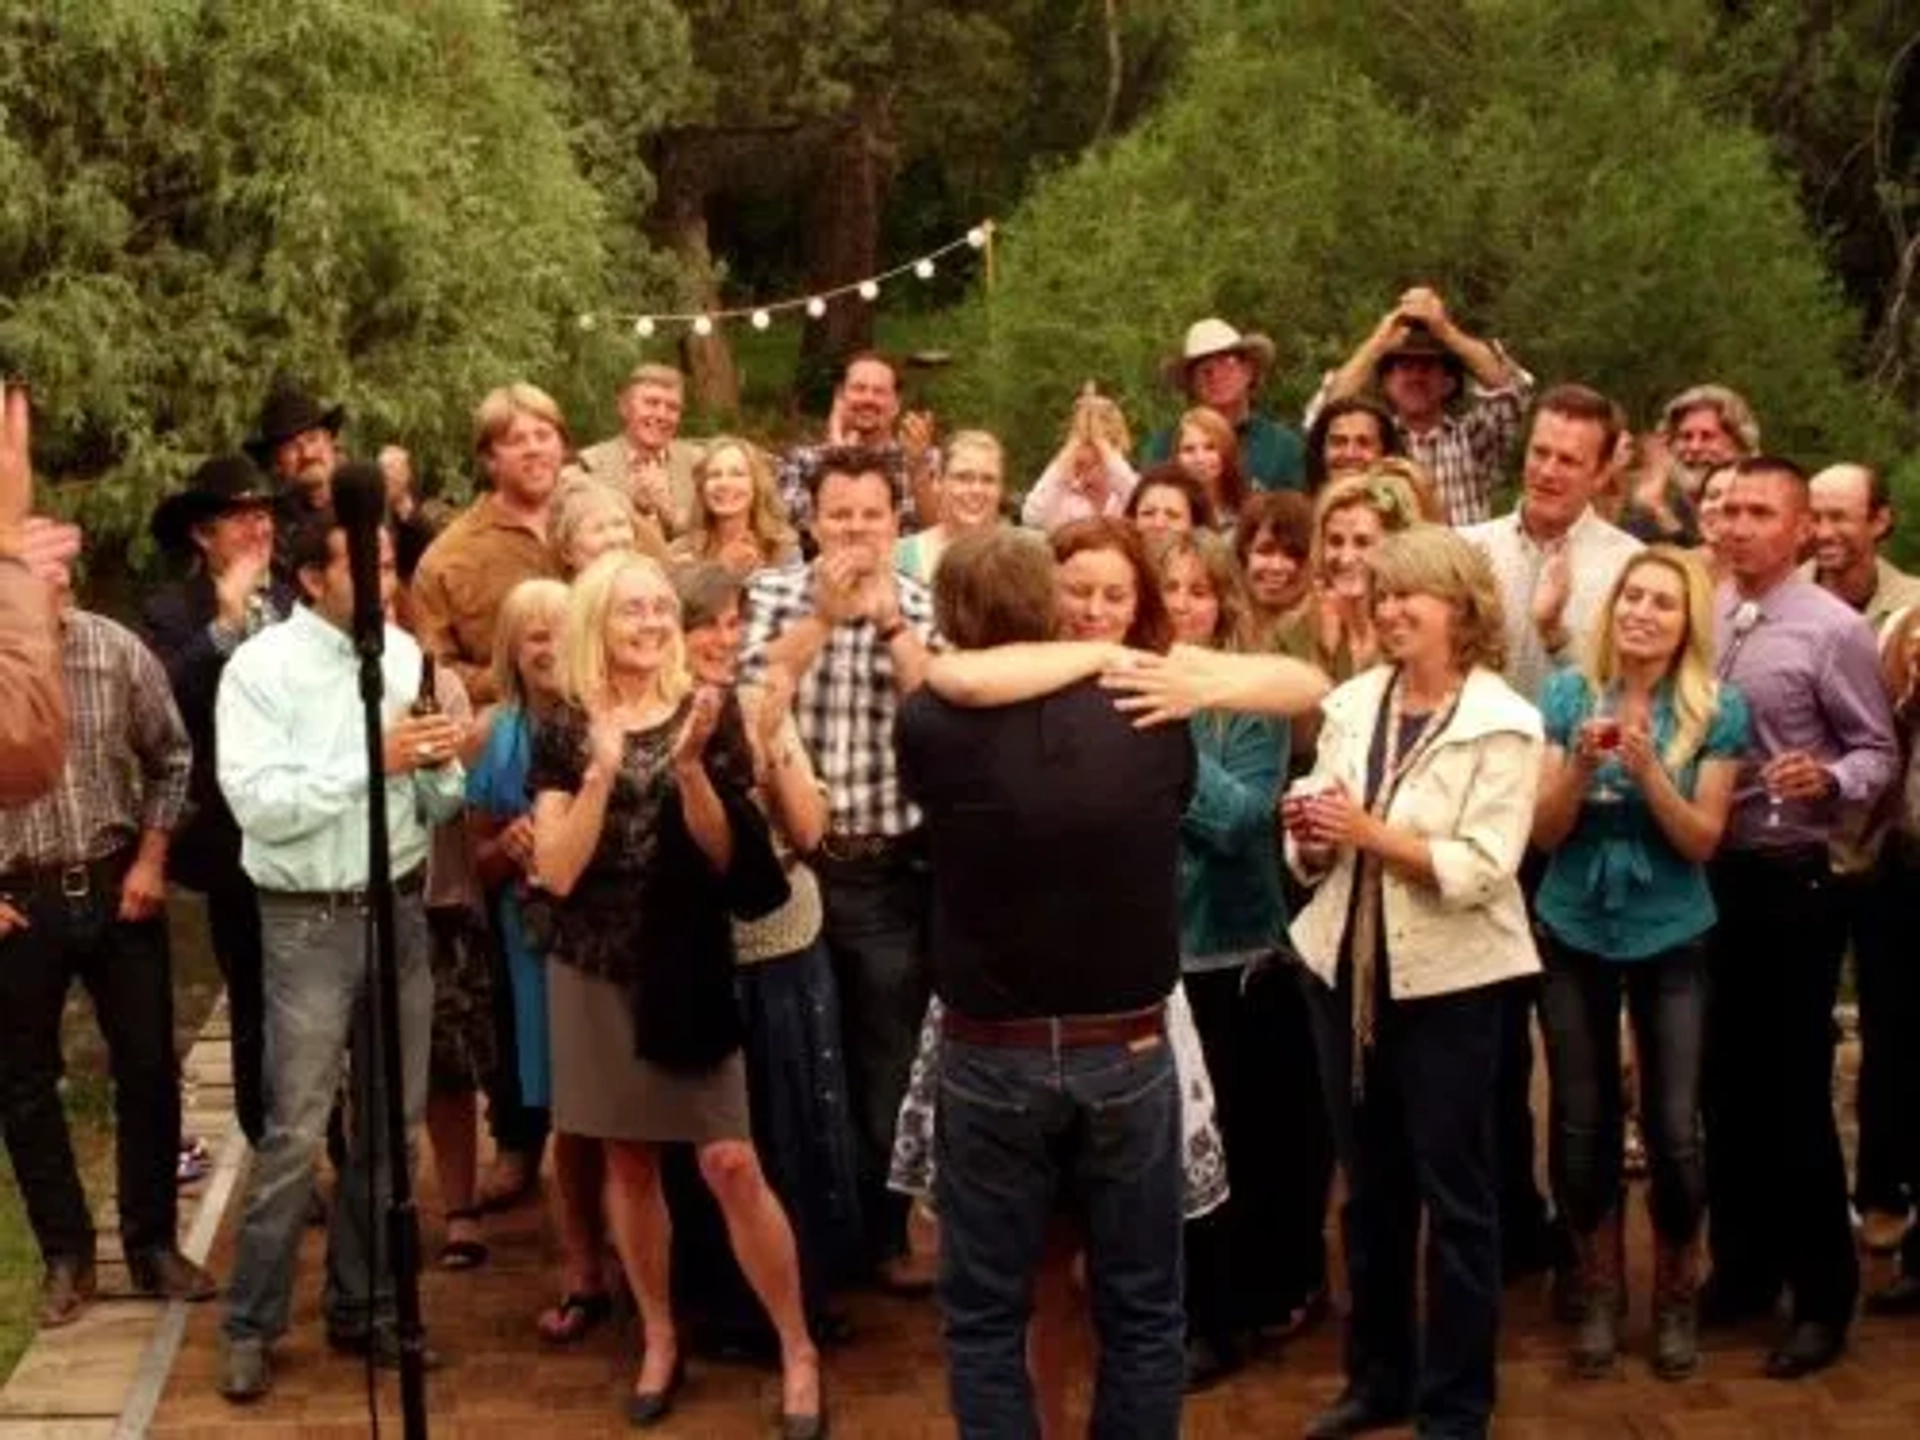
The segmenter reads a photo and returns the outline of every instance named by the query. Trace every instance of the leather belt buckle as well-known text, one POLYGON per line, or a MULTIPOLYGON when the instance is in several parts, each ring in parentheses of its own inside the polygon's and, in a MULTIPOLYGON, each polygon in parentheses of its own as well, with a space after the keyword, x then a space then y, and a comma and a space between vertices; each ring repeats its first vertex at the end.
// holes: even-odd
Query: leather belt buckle
POLYGON ((84 863, 65 867, 58 873, 59 892, 63 898, 70 900, 85 899, 92 891, 92 879, 90 867, 84 863))

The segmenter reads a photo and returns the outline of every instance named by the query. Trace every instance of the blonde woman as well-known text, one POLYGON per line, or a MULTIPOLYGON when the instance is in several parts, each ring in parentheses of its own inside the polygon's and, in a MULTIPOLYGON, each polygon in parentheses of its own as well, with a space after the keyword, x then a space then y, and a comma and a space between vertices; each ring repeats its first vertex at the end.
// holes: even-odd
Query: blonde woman
POLYGON ((1424 524, 1382 541, 1368 559, 1381 661, 1328 696, 1310 791, 1292 791, 1282 808, 1289 864, 1315 894, 1291 928, 1292 943, 1312 974, 1307 984, 1329 1113, 1348 1183, 1342 1221, 1352 1291, 1343 1394, 1307 1433, 1335 1437, 1414 1420, 1420 1434, 1485 1435, 1493 1409, 1501 1285, 1492 1112, 1509 982, 1539 970, 1518 876, 1532 821, 1542 742, 1538 712, 1500 678, 1504 649, 1501 601, 1485 556, 1451 530, 1424 524), (1423 1211, 1427 1229, 1424 1322, 1418 1320, 1416 1266, 1423 1211))
POLYGON ((936 488, 940 498, 939 522, 895 542, 894 567, 929 586, 943 550, 959 535, 1001 524, 1004 495, 1004 452, 998 439, 983 430, 958 431, 950 440, 936 488))
POLYGON ((1661 544, 1642 553, 1623 570, 1600 613, 1587 670, 1563 670, 1548 679, 1541 700, 1548 745, 1533 837, 1552 856, 1536 896, 1536 912, 1546 942, 1542 1004, 1551 1069, 1559 1191, 1582 1266, 1583 1319, 1572 1351, 1575 1370, 1589 1377, 1611 1372, 1618 1353, 1623 1246, 1620 1009, 1625 998, 1639 1061, 1640 1108, 1651 1168, 1650 1206, 1656 1242, 1654 1370, 1662 1379, 1682 1379, 1696 1368, 1694 1249, 1706 1200, 1699 1099, 1705 1004, 1704 942, 1717 917, 1705 869, 1724 831, 1751 725, 1744 698, 1714 676, 1714 586, 1704 566, 1688 552, 1661 544))
POLYGON ((601 556, 613 550, 638 551, 660 560, 668 553, 656 524, 650 518, 642 519, 625 493, 591 477, 577 477, 562 484, 555 494, 548 524, 550 543, 561 574, 569 579, 580 574, 601 556))
POLYGON ((793 1234, 751 1147, 739 1017, 733 994, 732 916, 745 878, 778 867, 752 799, 753 761, 736 706, 711 687, 696 693, 688 672, 677 597, 657 563, 616 552, 599 560, 577 579, 567 613, 561 668, 566 699, 536 730, 528 781, 534 797, 534 871, 555 901, 548 975, 555 1127, 603 1145, 610 1227, 641 1312, 645 1349, 626 1413, 634 1426, 656 1425, 669 1414, 685 1373, 670 1300, 666 1214, 660 1185, 659 1146, 678 1141, 695 1145, 701 1172, 724 1213, 735 1254, 778 1334, 782 1359, 782 1434, 794 1440, 825 1433, 819 1361, 804 1318, 793 1234))
POLYGON ((1063 445, 1028 492, 1021 511, 1024 525, 1050 532, 1071 521, 1121 515, 1137 481, 1137 473, 1127 458, 1132 448, 1131 435, 1123 412, 1115 401, 1097 392, 1090 381, 1076 401, 1063 445))
POLYGON ((1329 482, 1316 500, 1309 563, 1314 585, 1314 602, 1281 634, 1279 649, 1314 663, 1338 682, 1370 667, 1379 656, 1379 644, 1373 621, 1372 589, 1368 558, 1385 538, 1419 523, 1421 514, 1417 493, 1402 472, 1383 465, 1329 482))
POLYGON ((717 561, 743 579, 764 568, 787 565, 800 558, 799 538, 783 511, 770 462, 759 448, 738 437, 722 436, 709 441, 701 459, 694 465, 694 496, 688 531, 673 547, 676 562, 717 561))

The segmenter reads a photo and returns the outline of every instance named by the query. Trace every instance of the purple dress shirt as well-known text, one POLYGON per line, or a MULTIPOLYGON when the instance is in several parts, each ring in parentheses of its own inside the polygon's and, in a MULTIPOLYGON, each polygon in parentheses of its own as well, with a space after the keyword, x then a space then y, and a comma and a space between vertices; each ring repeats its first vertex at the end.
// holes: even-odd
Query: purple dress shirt
POLYGON ((1761 596, 1745 600, 1731 583, 1723 583, 1716 598, 1718 675, 1741 688, 1752 710, 1754 745, 1739 775, 1724 848, 1741 852, 1825 847, 1844 813, 1869 807, 1897 776, 1899 753, 1891 711, 1882 686, 1874 631, 1860 615, 1824 589, 1791 575, 1761 596), (1824 800, 1772 802, 1759 776, 1760 767, 1779 754, 1799 749, 1821 761, 1837 783, 1837 794, 1824 800))

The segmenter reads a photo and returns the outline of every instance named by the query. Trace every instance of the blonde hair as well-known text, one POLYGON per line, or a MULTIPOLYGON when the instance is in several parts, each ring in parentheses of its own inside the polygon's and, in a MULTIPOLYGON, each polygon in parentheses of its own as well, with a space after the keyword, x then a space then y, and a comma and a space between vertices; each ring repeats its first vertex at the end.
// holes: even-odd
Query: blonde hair
POLYGON ((1420 522, 1385 538, 1368 556, 1375 605, 1383 594, 1430 596, 1454 607, 1453 645, 1455 665, 1463 672, 1479 667, 1498 672, 1505 667, 1504 611, 1491 566, 1481 550, 1447 527, 1420 522))
POLYGON ((502 602, 496 621, 490 665, 496 692, 503 700, 525 708, 531 701, 519 674, 518 653, 528 631, 542 619, 563 623, 569 599, 568 587, 561 581, 545 577, 537 577, 519 582, 502 602))
POLYGON ((1000 440, 990 432, 982 429, 963 429, 952 434, 945 448, 946 466, 951 467, 955 455, 964 450, 972 450, 991 455, 1004 484, 1005 459, 1004 448, 1000 440))
POLYGON ((1256 648, 1252 603, 1232 548, 1223 536, 1197 527, 1190 531, 1161 536, 1149 548, 1163 591, 1176 560, 1189 557, 1198 563, 1214 595, 1219 612, 1211 640, 1213 647, 1224 651, 1247 652, 1256 648))
POLYGON ((798 545, 798 536, 787 517, 779 495, 772 466, 764 452, 751 442, 735 436, 722 435, 709 440, 693 468, 694 488, 685 548, 697 559, 712 559, 712 517, 706 501, 705 486, 711 461, 722 452, 735 449, 745 457, 752 488, 748 514, 749 530, 765 563, 773 563, 783 555, 792 553, 798 545))
POLYGON ((1097 392, 1090 383, 1076 399, 1071 415, 1067 436, 1068 442, 1087 442, 1103 440, 1121 455, 1129 455, 1133 448, 1130 430, 1123 411, 1116 401, 1097 392))
POLYGON ((481 401, 473 414, 473 442, 476 456, 485 457, 517 416, 524 414, 546 421, 558 431, 564 443, 571 447, 570 432, 558 403, 545 391, 529 383, 517 382, 491 390, 481 401))
POLYGON ((630 498, 619 489, 586 475, 578 475, 562 483, 552 499, 548 521, 549 546, 564 571, 573 576, 578 570, 572 559, 572 553, 581 533, 590 521, 613 509, 625 516, 633 530, 637 549, 640 529, 639 516, 630 498))
POLYGON ((615 590, 624 576, 637 571, 672 603, 672 634, 666 659, 655 679, 657 693, 666 704, 675 705, 691 691, 693 682, 687 666, 684 638, 679 621, 679 599, 663 568, 652 558, 632 552, 616 551, 597 559, 574 581, 567 608, 561 655, 562 691, 570 702, 590 710, 604 701, 609 677, 606 634, 615 590))
POLYGON ((1327 483, 1315 501, 1309 559, 1310 572, 1317 578, 1324 574, 1325 534, 1330 519, 1336 512, 1357 507, 1369 509, 1380 519, 1384 535, 1393 535, 1422 523, 1422 511, 1415 489, 1399 469, 1376 465, 1357 475, 1349 475, 1327 483))
POLYGON ((1593 694, 1601 694, 1617 679, 1619 667, 1613 615, 1631 575, 1649 566, 1666 570, 1681 580, 1687 627, 1681 645, 1669 667, 1676 724, 1663 758, 1669 769, 1676 771, 1694 759, 1719 708, 1720 690, 1714 667, 1715 628, 1714 583, 1704 566, 1692 553, 1668 544, 1656 544, 1635 554, 1621 570, 1598 613, 1582 672, 1593 694))
POLYGON ((630 372, 620 386, 618 394, 624 395, 628 391, 643 385, 648 385, 672 390, 677 394, 684 394, 685 377, 677 367, 656 362, 641 362, 630 372))

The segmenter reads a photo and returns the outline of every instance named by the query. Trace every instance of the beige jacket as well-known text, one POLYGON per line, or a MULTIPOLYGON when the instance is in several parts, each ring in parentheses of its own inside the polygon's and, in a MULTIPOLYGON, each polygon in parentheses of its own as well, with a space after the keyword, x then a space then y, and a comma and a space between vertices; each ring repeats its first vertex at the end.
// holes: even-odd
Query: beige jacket
MULTIPOLYGON (((669 445, 666 462, 674 512, 671 516, 658 517, 669 541, 684 532, 691 522, 695 495, 694 469, 704 452, 704 445, 677 437, 669 445)), ((623 433, 608 439, 579 451, 576 465, 568 467, 569 471, 582 473, 631 495, 630 471, 633 449, 623 433)))
MULTIPOLYGON (((1383 876, 1383 936, 1394 999, 1412 999, 1471 989, 1535 972, 1540 968, 1517 875, 1528 842, 1543 749, 1539 712, 1491 671, 1476 669, 1468 676, 1452 719, 1403 778, 1387 814, 1389 822, 1419 833, 1429 841, 1437 885, 1413 880, 1389 868, 1383 876)), ((1355 797, 1365 794, 1368 754, 1393 670, 1379 665, 1335 689, 1324 702, 1315 776, 1339 780, 1355 797)), ((1298 876, 1319 888, 1291 928, 1292 941, 1309 968, 1329 987, 1335 984, 1357 868, 1354 850, 1341 850, 1322 879, 1304 865, 1290 835, 1286 857, 1298 876)))

